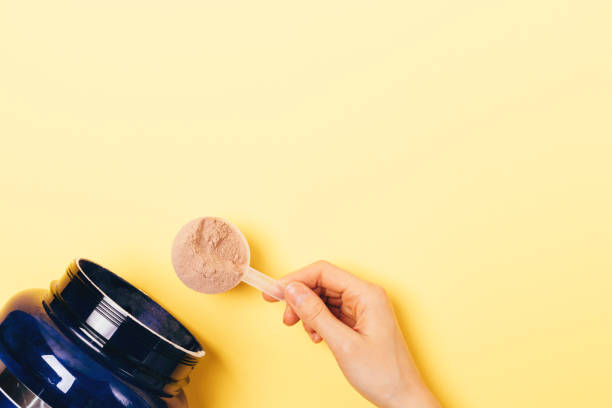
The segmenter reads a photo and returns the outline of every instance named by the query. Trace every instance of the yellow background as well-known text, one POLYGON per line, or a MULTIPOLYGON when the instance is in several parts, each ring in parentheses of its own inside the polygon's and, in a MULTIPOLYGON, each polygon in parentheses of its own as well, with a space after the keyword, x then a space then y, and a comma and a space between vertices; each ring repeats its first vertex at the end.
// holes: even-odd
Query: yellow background
POLYGON ((345 382, 325 345, 313 346, 302 330, 281 325, 282 306, 266 304, 255 290, 243 286, 220 296, 201 295, 184 288, 172 272, 169 255, 172 238, 183 223, 200 215, 222 216, 239 225, 251 243, 254 266, 276 277, 323 257, 388 288, 409 342, 427 380, 446 407, 472 408, 561 407, 611 407, 612 350, 612 4, 609 0, 429 1, 231 1, 200 2, 116 1, 61 1, 49 2, 4 1, 0 3, 0 237, 1 303, 20 289, 47 286, 76 255, 91 258, 117 272, 152 295, 193 328, 209 352, 187 389, 193 407, 368 407, 345 382))

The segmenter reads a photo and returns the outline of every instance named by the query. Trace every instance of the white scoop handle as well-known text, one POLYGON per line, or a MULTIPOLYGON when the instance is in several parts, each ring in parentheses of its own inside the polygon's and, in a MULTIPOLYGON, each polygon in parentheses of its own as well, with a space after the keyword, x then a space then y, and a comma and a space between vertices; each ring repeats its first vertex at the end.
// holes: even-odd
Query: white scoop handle
POLYGON ((272 297, 278 300, 284 300, 284 288, 274 279, 262 273, 251 267, 249 268, 242 277, 242 281, 254 287, 272 297))

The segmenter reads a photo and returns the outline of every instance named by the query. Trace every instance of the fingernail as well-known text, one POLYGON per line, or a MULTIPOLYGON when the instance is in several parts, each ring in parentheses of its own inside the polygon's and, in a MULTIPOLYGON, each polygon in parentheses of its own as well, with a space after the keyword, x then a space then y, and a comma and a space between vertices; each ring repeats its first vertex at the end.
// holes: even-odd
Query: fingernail
POLYGON ((302 284, 298 282, 291 282, 287 287, 285 292, 285 296, 288 302, 292 305, 299 307, 303 303, 306 298, 308 294, 306 287, 302 284))

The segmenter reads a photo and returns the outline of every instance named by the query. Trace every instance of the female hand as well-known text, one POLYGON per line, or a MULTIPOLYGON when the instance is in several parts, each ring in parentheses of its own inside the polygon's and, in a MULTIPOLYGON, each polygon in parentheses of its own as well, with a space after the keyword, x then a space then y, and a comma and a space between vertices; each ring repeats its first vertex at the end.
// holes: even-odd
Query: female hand
MULTIPOLYGON (((325 261, 320 261, 290 274, 279 280, 285 288, 286 307, 283 318, 284 323, 291 326, 302 320, 304 328, 314 343, 324 340, 331 350, 346 378, 356 390, 373 403, 382 408, 439 408, 440 406, 423 382, 408 349, 396 319, 390 302, 383 288, 369 283, 325 261)), ((276 300, 264 294, 264 298, 271 302, 276 300)))

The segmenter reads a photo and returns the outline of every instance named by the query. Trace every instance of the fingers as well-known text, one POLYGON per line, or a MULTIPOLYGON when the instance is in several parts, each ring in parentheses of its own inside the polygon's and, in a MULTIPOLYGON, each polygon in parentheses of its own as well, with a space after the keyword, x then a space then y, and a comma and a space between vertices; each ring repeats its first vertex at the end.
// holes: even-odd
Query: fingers
POLYGON ((314 343, 317 344, 321 342, 322 340, 321 336, 318 333, 308 326, 304 324, 303 325, 304 329, 314 343))
MULTIPOLYGON (((297 315, 293 310, 290 305, 286 305, 285 312, 283 317, 283 321, 287 326, 292 326, 300 320, 300 319, 297 315)), ((311 327, 304 323, 302 325, 304 330, 308 335, 312 341, 316 344, 320 343, 322 340, 321 336, 311 327)))
MULTIPOLYGON (((294 281, 300 281, 320 295, 324 292, 325 296, 338 302, 341 302, 341 297, 343 293, 347 288, 364 289, 368 286, 367 282, 344 270, 326 261, 318 261, 278 279, 278 283, 285 287, 290 283, 294 281)), ((262 292, 263 299, 269 302, 277 302, 278 300, 262 292)))
MULTIPOLYGON (((287 304, 283 316, 283 322, 288 326, 292 326, 299 322, 300 318, 289 304, 287 304)), ((315 344, 322 342, 322 337, 313 329, 308 325, 303 323, 303 327, 306 332, 315 344)))
POLYGON ((283 322, 288 326, 292 326, 297 323, 300 319, 299 317, 288 303, 285 308, 285 311, 283 317, 283 322))
MULTIPOLYGON (((333 315, 338 319, 344 323, 351 328, 355 326, 356 322, 354 318, 347 312, 343 312, 342 307, 342 303, 340 298, 329 298, 325 303, 328 308, 333 315)), ((286 304, 282 320, 284 324, 288 326, 292 326, 299 322, 300 318, 289 304, 286 304)))
POLYGON ((293 281, 300 281, 312 289, 319 288, 324 288, 329 295, 336 296, 340 296, 348 287, 360 287, 366 283, 350 273, 331 264, 325 261, 318 261, 314 263, 287 275, 280 279, 281 284, 285 285, 293 281))
MULTIPOLYGON (((321 298, 309 288, 301 282, 293 282, 287 286, 285 293, 285 298, 295 313, 302 321, 306 330, 310 333, 315 332, 329 345, 332 350, 339 348, 343 343, 349 339, 353 339, 359 335, 336 318, 323 302, 321 298)), ((311 334, 311 339, 315 340, 314 334, 311 334)))
POLYGON ((269 302, 278 302, 279 300, 263 292, 262 291, 262 296, 264 299, 265 300, 269 302))
MULTIPOLYGON (((277 280, 280 284, 286 288, 293 282, 302 282, 316 298, 310 299, 311 305, 324 311, 323 315, 331 317, 335 323, 330 324, 329 319, 323 318, 323 325, 332 327, 336 324, 345 325, 353 329, 356 325, 356 319, 352 304, 351 299, 360 299, 371 291, 372 284, 360 279, 348 272, 325 261, 318 261, 277 280), (346 303, 348 293, 349 304, 346 303)), ((304 312, 308 316, 309 311, 303 308, 298 310, 295 304, 287 299, 287 291, 285 295, 287 302, 283 317, 284 324, 291 326, 302 320, 306 331, 314 342, 319 342, 323 339, 327 340, 324 333, 317 329, 311 321, 304 321, 304 312)), ((266 294, 262 294, 265 301, 275 302, 278 300, 266 294)), ((310 320, 320 320, 317 316, 310 320)))

